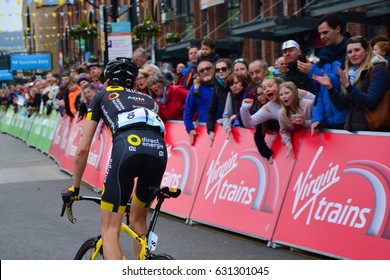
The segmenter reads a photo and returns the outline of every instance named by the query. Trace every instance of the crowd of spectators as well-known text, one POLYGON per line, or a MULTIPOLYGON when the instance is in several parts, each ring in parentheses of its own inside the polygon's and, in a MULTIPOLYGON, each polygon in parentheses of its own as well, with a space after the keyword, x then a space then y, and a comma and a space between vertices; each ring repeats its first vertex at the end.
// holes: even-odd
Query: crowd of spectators
POLYGON ((72 118, 82 118, 85 116, 89 102, 97 91, 105 87, 102 81, 102 67, 97 63, 92 63, 80 66, 78 69, 74 68, 67 69, 58 75, 51 72, 47 73, 45 77, 38 75, 34 75, 24 84, 12 84, 1 89, 1 100, 3 113, 11 108, 16 112, 26 107, 27 117, 44 115, 42 116, 49 117, 52 112, 57 112, 62 115, 67 115, 72 118))
MULTIPOLYGON (((142 93, 152 96, 160 107, 160 117, 164 120, 183 120, 189 137, 189 142, 193 145, 196 138, 195 122, 206 123, 211 146, 213 144, 215 127, 221 125, 227 134, 228 140, 235 127, 255 127, 254 142, 261 155, 273 163, 273 152, 264 141, 267 131, 279 131, 290 157, 293 152, 291 133, 295 130, 309 128, 313 134, 324 129, 345 129, 351 131, 373 130, 365 114, 366 110, 373 110, 383 99, 390 86, 389 76, 390 40, 384 36, 365 38, 361 36, 352 36, 344 30, 341 17, 336 14, 327 14, 320 19, 317 26, 319 35, 324 45, 317 58, 302 53, 301 45, 293 40, 284 41, 281 48, 282 55, 276 59, 275 64, 270 67, 264 58, 259 58, 249 62, 245 57, 236 59, 222 58, 216 53, 214 40, 205 37, 200 46, 191 46, 188 50, 188 64, 179 63, 175 66, 176 70, 168 73, 151 62, 148 58, 146 50, 139 48, 134 51, 132 60, 140 68, 134 89, 142 93)), ((27 107, 29 116, 33 114, 49 114, 54 110, 72 117, 81 117, 85 116, 88 105, 94 94, 105 87, 102 72, 102 67, 96 63, 92 63, 81 69, 72 68, 58 76, 48 73, 45 79, 35 76, 25 85, 12 85, 2 89, 0 95, 3 109, 11 107, 16 111, 23 105, 27 107)), ((390 126, 384 126, 374 130, 389 132, 390 126)))

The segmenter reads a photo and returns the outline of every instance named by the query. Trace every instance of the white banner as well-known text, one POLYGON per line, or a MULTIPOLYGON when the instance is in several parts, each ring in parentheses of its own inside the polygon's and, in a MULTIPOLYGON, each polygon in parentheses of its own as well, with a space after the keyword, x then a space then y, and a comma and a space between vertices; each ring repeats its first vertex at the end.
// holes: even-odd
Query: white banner
MULTIPOLYGON (((390 261, 359 261, 313 260, 305 261, 285 260, 281 261, 273 260, 204 260, 170 261, 132 261, 128 260, 122 261, 3 261, 1 263, 1 280, 23 279, 58 280, 81 279, 108 279, 112 280, 121 279, 146 280, 165 279, 169 280, 200 279, 204 280, 229 279, 297 279, 302 280, 325 279, 387 279, 387 273, 390 261)), ((207 259, 207 251, 204 256, 207 259)))

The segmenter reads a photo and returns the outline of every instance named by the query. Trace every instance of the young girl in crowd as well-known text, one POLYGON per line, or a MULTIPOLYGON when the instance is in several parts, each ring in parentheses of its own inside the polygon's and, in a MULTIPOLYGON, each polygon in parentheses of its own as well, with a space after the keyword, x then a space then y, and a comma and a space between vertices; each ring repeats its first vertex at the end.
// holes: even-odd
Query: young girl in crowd
MULTIPOLYGON (((265 138, 267 131, 279 131, 279 124, 277 120, 271 120, 264 122, 256 126, 254 134, 254 141, 258 150, 260 154, 261 155, 269 160, 273 154, 272 150, 268 147, 265 141, 265 138)), ((261 85, 256 86, 256 96, 259 107, 260 108, 265 105, 268 101, 264 93, 264 91, 261 85)))
POLYGON ((80 102, 78 110, 78 119, 81 119, 85 117, 87 113, 89 105, 92 99, 95 95, 97 91, 96 87, 92 84, 88 83, 82 87, 81 93, 80 102))
MULTIPOLYGON (((373 56, 371 48, 368 40, 361 36, 356 36, 350 38, 346 43, 347 51, 347 55, 344 72, 339 66, 338 70, 342 87, 341 91, 334 89, 329 77, 323 71, 323 76, 313 76, 313 79, 327 88, 329 92, 329 96, 333 104, 340 109, 348 109, 344 128, 351 131, 364 130, 370 130, 365 114, 365 109, 372 110, 377 106, 384 96, 390 85, 387 66, 387 62, 382 56, 373 56), (369 79, 370 74, 372 74, 371 78, 369 79)), ((383 131, 390 131, 390 128, 384 128, 383 131)))
POLYGON ((313 100, 299 98, 298 90, 293 82, 283 82, 279 87, 279 97, 281 104, 282 108, 278 111, 278 117, 280 128, 280 132, 282 139, 282 143, 286 146, 287 152, 287 158, 293 153, 293 147, 291 139, 291 135, 292 131, 297 130, 304 128, 310 128, 311 122, 311 116, 313 104, 313 100))
POLYGON ((373 54, 376 55, 380 55, 384 57, 390 56, 390 42, 386 41, 380 41, 376 43, 375 44, 373 47, 373 54))
POLYGON ((373 55, 379 55, 386 59, 388 63, 387 67, 390 71, 390 41, 379 41, 375 43, 372 49, 373 55))
POLYGON ((260 107, 261 107, 267 103, 268 101, 264 93, 264 91, 261 85, 260 85, 256 87, 256 96, 258 103, 259 101, 260 107))
MULTIPOLYGON (((255 114, 251 115, 250 112, 251 107, 255 101, 253 99, 247 98, 244 99, 240 110, 241 119, 245 127, 254 127, 263 123, 269 120, 278 120, 278 111, 282 108, 279 99, 279 85, 283 83, 283 80, 279 77, 274 77, 266 76, 263 80, 262 84, 262 88, 267 99, 268 99, 268 103, 262 106, 255 114)), ((273 162, 273 153, 271 153, 266 157, 271 165, 273 162)))
POLYGON ((250 81, 248 77, 237 73, 231 73, 228 78, 226 82, 227 86, 230 90, 227 96, 226 102, 223 114, 223 126, 227 134, 227 138, 229 138, 232 130, 232 127, 237 126, 243 126, 240 115, 240 109, 243 99, 250 99, 254 102, 253 94, 252 98, 246 95, 248 90, 250 81))

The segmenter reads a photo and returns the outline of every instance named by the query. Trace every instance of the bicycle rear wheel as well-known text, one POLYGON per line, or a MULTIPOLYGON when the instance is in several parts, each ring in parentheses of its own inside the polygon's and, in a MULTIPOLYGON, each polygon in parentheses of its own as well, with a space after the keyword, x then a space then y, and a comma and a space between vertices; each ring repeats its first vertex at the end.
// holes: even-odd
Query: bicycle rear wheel
MULTIPOLYGON (((83 243, 76 254, 74 258, 74 260, 91 260, 92 254, 94 253, 97 241, 100 239, 100 236, 96 237, 94 237, 89 239, 83 243)), ((101 248, 97 255, 96 260, 103 260, 103 249, 101 248)))
POLYGON ((171 256, 167 254, 151 254, 148 258, 148 260, 173 260, 175 259, 171 256))

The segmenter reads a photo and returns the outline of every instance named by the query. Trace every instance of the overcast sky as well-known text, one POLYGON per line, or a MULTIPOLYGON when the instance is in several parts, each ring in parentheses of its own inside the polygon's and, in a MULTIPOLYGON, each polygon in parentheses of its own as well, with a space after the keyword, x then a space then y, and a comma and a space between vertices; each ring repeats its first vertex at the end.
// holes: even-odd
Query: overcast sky
POLYGON ((20 4, 15 0, 0 0, 0 13, 2 16, 0 15, 0 30, 4 32, 9 32, 18 31, 22 30, 22 13, 21 15, 22 4, 24 0, 20 0, 20 4), (19 16, 16 15, 19 14, 19 16))

